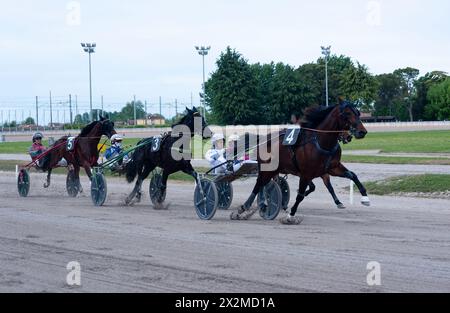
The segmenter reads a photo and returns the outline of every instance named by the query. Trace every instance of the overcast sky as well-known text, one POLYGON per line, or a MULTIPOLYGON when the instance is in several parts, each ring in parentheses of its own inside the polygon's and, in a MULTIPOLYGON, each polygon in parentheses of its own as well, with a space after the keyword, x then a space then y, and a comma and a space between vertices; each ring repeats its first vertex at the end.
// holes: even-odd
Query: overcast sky
MULTIPOLYGON (((371 1, 359 0, 325 1, 250 0, 128 1, 65 1, 61 0, 19 1, 0 0, 0 107, 6 116, 8 109, 31 110, 35 95, 42 97, 42 110, 46 109, 50 89, 57 101, 65 101, 68 94, 78 94, 80 111, 88 105, 89 88, 88 81, 88 56, 82 50, 80 42, 97 42, 97 48, 92 60, 94 108, 100 105, 100 95, 104 95, 105 106, 111 110, 118 109, 136 93, 137 99, 148 100, 153 111, 160 95, 164 102, 191 103, 191 92, 196 105, 202 78, 202 59, 194 50, 194 45, 211 45, 211 50, 205 61, 207 74, 214 70, 217 57, 228 45, 242 53, 250 62, 283 62, 295 66, 314 61, 320 57, 320 45, 332 45, 332 53, 347 55, 367 65, 373 74, 389 72, 402 67, 411 66, 420 69, 422 74, 432 70, 450 71, 450 1, 389 0, 371 1)), ((165 106, 162 114, 172 115, 175 109, 165 106)))

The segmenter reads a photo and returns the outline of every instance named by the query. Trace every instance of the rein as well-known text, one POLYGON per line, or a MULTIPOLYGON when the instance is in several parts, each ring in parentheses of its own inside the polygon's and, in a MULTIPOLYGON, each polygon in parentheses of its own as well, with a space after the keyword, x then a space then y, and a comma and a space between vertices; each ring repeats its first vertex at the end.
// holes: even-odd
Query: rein
POLYGON ((324 130, 314 129, 310 128, 302 127, 300 128, 303 129, 319 133, 341 133, 350 131, 348 130, 336 130, 338 131, 328 130, 330 131, 324 130))

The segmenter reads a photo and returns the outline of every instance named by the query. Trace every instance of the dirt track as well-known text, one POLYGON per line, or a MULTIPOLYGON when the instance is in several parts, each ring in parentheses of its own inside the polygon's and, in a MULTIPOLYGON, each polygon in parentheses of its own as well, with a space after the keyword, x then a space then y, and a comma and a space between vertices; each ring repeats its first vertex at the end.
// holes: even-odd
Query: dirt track
MULTIPOLYGON (((76 199, 67 198, 65 191, 65 177, 55 175, 50 189, 42 189, 43 175, 33 174, 29 198, 19 198, 13 173, 0 173, 0 292, 32 291, 119 292, 311 292, 319 291, 354 292, 413 292, 450 291, 450 205, 449 200, 382 197, 371 196, 372 206, 348 205, 348 196, 340 189, 346 182, 334 179, 339 195, 347 206, 346 210, 335 209, 321 183, 317 181, 318 190, 301 204, 301 214, 305 217, 303 223, 297 226, 285 226, 276 221, 263 221, 258 215, 247 221, 229 221, 229 211, 218 211, 212 221, 200 221, 194 211, 192 198, 194 185, 190 183, 169 183, 167 199, 170 206, 168 210, 156 211, 152 209, 146 192, 143 202, 133 207, 122 206, 123 199, 131 187, 121 179, 108 179, 109 195, 105 206, 98 208, 93 206, 89 197, 88 182, 83 178, 85 193, 76 199), (66 283, 66 264, 72 260, 81 263, 81 287, 69 287, 66 283), (366 284, 367 264, 370 260, 381 263, 381 286, 371 287, 366 284)), ((253 180, 234 183, 235 199, 234 206, 240 204, 249 193, 253 180)), ((379 169, 374 166, 372 170, 362 174, 363 180, 375 175, 379 169)), ((290 178, 291 190, 295 192, 297 180, 290 178)))

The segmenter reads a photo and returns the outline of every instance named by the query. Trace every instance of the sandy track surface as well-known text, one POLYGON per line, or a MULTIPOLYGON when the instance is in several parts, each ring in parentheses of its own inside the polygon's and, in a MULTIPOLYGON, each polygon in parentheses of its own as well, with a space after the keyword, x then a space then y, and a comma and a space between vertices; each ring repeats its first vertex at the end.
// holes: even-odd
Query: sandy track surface
MULTIPOLYGON (((449 200, 382 197, 371 196, 372 206, 348 205, 348 195, 341 189, 348 182, 338 179, 333 180, 347 209, 341 210, 336 209, 319 181, 317 191, 301 204, 302 224, 297 226, 284 226, 277 221, 264 221, 256 214, 250 221, 230 221, 230 211, 218 211, 212 221, 198 220, 193 207, 193 183, 169 183, 167 198, 168 210, 153 210, 147 195, 148 180, 144 186, 146 194, 141 203, 131 207, 123 206, 123 199, 133 186, 118 178, 108 178, 108 197, 104 207, 94 207, 90 201, 87 179, 83 177, 85 193, 74 199, 67 197, 65 190, 65 176, 55 175, 51 188, 42 189, 43 174, 31 174, 32 184, 29 198, 20 198, 17 193, 14 174, 0 172, 0 292, 38 292, 45 291, 68 292, 311 292, 319 291, 352 292, 413 292, 450 291, 450 204, 449 200), (81 287, 69 287, 66 283, 66 264, 72 260, 81 263, 81 287), (367 265, 372 260, 381 264, 381 286, 371 287, 366 283, 367 265)), ((254 181, 250 180, 234 182, 234 207, 242 203, 249 194, 254 181)), ((383 178, 378 167, 356 166, 362 179, 383 178)), ((289 178, 292 194, 296 189, 297 179, 289 178)), ((436 171, 448 171, 448 167, 435 167, 436 171)))

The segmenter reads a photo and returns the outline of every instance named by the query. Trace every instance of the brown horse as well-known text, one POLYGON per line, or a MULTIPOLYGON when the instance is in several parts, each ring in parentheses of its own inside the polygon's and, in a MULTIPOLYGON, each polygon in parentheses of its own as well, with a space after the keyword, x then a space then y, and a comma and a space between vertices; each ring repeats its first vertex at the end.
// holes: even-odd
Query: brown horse
MULTIPOLYGON (((258 149, 258 161, 260 169, 254 189, 248 199, 237 211, 231 214, 231 219, 248 219, 257 209, 251 207, 258 192, 274 177, 279 174, 292 174, 300 177, 298 192, 295 203, 288 214, 281 219, 282 224, 297 224, 301 223, 301 218, 295 216, 299 204, 304 198, 307 187, 314 178, 323 177, 327 174, 350 179, 358 186, 362 196, 362 204, 369 206, 370 202, 365 189, 355 174, 341 164, 341 150, 338 140, 343 131, 349 131, 358 139, 364 138, 367 132, 360 119, 360 113, 352 103, 340 99, 338 105, 326 107, 311 107, 306 110, 301 124, 302 128, 297 141, 294 146, 286 146, 281 144, 287 132, 282 131, 277 135, 271 137, 267 143, 267 151, 271 158, 263 160, 260 155, 260 149, 258 149), (261 166, 268 162, 278 164, 274 170, 264 170, 261 166), (278 157, 271 149, 278 149, 278 157)), ((328 179, 324 184, 331 186, 328 179)))
POLYGON ((69 165, 73 166, 74 174, 79 186, 79 190, 82 191, 81 185, 79 181, 79 175, 80 167, 84 168, 90 180, 92 175, 91 171, 91 167, 95 166, 99 157, 98 145, 103 134, 109 138, 117 132, 114 129, 114 123, 107 118, 101 117, 100 121, 95 121, 89 124, 81 130, 80 134, 74 139, 72 149, 68 149, 68 144, 69 136, 64 136, 57 140, 52 147, 50 152, 43 158, 41 168, 43 171, 47 171, 47 180, 44 186, 46 188, 50 186, 50 180, 52 169, 56 167, 58 162, 63 158, 66 160, 69 165))

